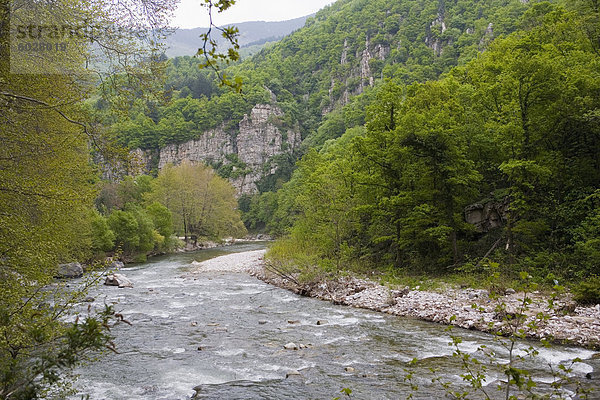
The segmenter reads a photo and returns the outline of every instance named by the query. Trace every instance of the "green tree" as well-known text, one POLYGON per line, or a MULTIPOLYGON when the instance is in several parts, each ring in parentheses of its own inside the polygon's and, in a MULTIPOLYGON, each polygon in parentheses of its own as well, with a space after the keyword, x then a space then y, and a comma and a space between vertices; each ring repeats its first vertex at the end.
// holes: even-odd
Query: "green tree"
POLYGON ((159 244, 157 250, 162 251, 168 251, 177 247, 177 240, 173 236, 174 231, 172 214, 168 208, 157 202, 153 202, 146 207, 146 212, 151 219, 154 226, 154 228, 163 239, 162 243, 159 244))
POLYGON ((95 210, 92 211, 91 226, 91 249, 97 254, 110 251, 114 248, 115 240, 115 234, 110 228, 106 218, 95 210))
POLYGON ((169 165, 162 169, 153 184, 153 191, 148 198, 159 202, 164 205, 172 212, 176 230, 184 235, 187 240, 190 235, 218 238, 226 236, 242 236, 246 233, 238 211, 234 188, 210 168, 203 165, 193 165, 187 161, 178 166, 169 165))

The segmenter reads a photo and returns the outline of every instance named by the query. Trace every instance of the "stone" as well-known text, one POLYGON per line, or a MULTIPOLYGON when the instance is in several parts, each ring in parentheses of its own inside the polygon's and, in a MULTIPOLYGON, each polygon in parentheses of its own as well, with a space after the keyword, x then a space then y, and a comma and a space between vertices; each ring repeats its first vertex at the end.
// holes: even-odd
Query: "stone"
POLYGON ((408 287, 404 287, 404 288, 391 291, 391 295, 393 298, 397 298, 406 296, 410 291, 410 288, 408 287))
POLYGON ((288 324, 300 324, 300 321, 298 320, 288 320, 288 322, 287 320, 288 324))
POLYGON ((112 261, 109 265, 108 268, 112 270, 118 270, 124 268, 124 266, 125 266, 123 262, 118 260, 114 260, 116 261, 112 261))
POLYGON ((260 320, 258 321, 259 325, 264 325, 268 323, 268 321, 266 320, 260 320))
POLYGON ((596 380, 600 377, 600 373, 595 371, 594 372, 590 372, 586 374, 586 378, 590 380, 596 380))
POLYGON ((87 297, 82 301, 86 302, 91 303, 95 301, 95 298, 90 296, 87 297))
POLYGON ((82 277, 84 272, 83 268, 81 264, 76 262, 72 262, 74 263, 62 264, 58 265, 57 277, 61 278, 70 279, 82 277))
POLYGON ((194 321, 193 323, 192 321, 190 325, 193 327, 195 327, 199 324, 198 323, 194 321))
POLYGON ((511 288, 507 288, 505 291, 505 295, 511 295, 516 294, 516 290, 515 290, 511 288))
POLYGON ((298 350, 299 348, 299 346, 294 343, 291 342, 285 345, 284 344, 284 349, 289 350, 298 350))
POLYGON ((133 288, 133 284, 128 278, 121 274, 115 274, 107 276, 107 277, 104 284, 108 286, 117 286, 120 288, 133 288))
POLYGON ((351 367, 347 366, 349 367, 345 367, 345 371, 350 373, 354 373, 355 372, 355 368, 351 367))
POLYGON ((328 321, 326 320, 318 320, 316 323, 316 325, 323 325, 328 324, 328 321))
POLYGON ((464 211, 465 220, 466 222, 475 226, 478 232, 486 233, 493 229, 504 225, 507 217, 509 203, 507 198, 501 202, 489 201, 483 204, 477 203, 467 206, 464 211))
POLYGON ((192 395, 191 399, 197 399, 202 389, 202 385, 199 385, 193 388, 193 389, 195 393, 192 395))
POLYGON ((296 370, 291 370, 286 373, 286 379, 287 379, 294 376, 301 376, 300 372, 296 370))

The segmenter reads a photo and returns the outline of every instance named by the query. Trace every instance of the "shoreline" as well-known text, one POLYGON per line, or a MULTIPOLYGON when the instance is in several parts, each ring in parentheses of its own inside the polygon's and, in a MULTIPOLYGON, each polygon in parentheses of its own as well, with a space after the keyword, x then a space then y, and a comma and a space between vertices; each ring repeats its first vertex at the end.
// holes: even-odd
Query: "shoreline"
MULTIPOLYGON (((511 329, 504 316, 508 314, 514 315, 518 314, 523 300, 523 293, 517 292, 491 299, 487 290, 446 288, 441 291, 425 291, 413 290, 407 287, 387 287, 371 280, 353 277, 343 277, 307 283, 300 283, 293 277, 282 277, 269 270, 264 258, 265 249, 222 256, 196 264, 193 273, 216 272, 247 273, 266 283, 288 290, 298 294, 352 307, 366 309, 401 317, 415 318, 421 320, 494 334, 500 333, 509 334, 511 329), (499 304, 505 305, 498 309, 499 304)), ((596 350, 600 349, 600 305, 590 306, 577 306, 569 293, 556 297, 552 310, 548 306, 549 296, 534 292, 527 295, 532 301, 524 313, 527 319, 519 325, 524 329, 527 338, 565 344, 575 345, 596 350), (527 325, 533 322, 537 325, 537 329, 530 329, 527 325), (547 317, 543 319, 537 318, 541 312, 547 317)))

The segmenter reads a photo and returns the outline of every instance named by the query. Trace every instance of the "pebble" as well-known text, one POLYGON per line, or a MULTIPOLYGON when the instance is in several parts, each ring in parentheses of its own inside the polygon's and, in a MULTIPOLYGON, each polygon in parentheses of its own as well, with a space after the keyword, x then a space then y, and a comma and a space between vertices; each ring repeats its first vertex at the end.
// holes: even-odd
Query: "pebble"
POLYGON ((345 367, 345 371, 348 372, 353 373, 355 372, 355 368, 351 367, 345 367))
POLYGON ((316 323, 316 325, 323 325, 328 324, 328 321, 326 320, 318 320, 316 323))
POLYGON ((287 379, 293 376, 301 376, 300 372, 295 370, 291 370, 286 373, 286 379, 287 379))
POLYGON ((299 346, 294 343, 291 342, 285 345, 284 344, 284 349, 289 350, 298 350, 299 348, 299 346))

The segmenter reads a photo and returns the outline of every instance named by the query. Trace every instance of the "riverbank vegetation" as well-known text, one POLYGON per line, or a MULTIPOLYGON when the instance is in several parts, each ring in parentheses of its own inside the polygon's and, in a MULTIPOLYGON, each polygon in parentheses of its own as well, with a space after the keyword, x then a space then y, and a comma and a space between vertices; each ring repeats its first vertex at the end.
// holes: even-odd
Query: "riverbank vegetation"
MULTIPOLYGON (((440 80, 406 85, 399 79, 381 82, 367 107, 365 127, 348 129, 340 138, 326 141, 320 150, 311 150, 304 156, 292 178, 277 195, 263 195, 265 206, 277 209, 262 223, 289 234, 272 247, 270 259, 297 268, 317 267, 331 273, 340 269, 389 270, 413 274, 444 274, 461 271, 477 275, 489 274, 490 259, 498 264, 498 272, 509 277, 527 271, 542 281, 582 282, 600 274, 598 259, 598 186, 600 171, 600 125, 597 115, 600 102, 598 95, 600 57, 590 15, 598 15, 591 2, 577 2, 578 10, 548 3, 534 4, 520 19, 520 31, 494 41, 485 52, 464 66, 454 68, 440 80), (494 208, 496 220, 479 219, 477 224, 467 222, 470 209, 483 213, 494 208)), ((599 301, 593 282, 579 290, 581 301, 599 301)))
POLYGON ((97 211, 93 212, 92 247, 96 254, 102 255, 106 252, 120 251, 123 257, 128 260, 144 261, 147 255, 172 251, 179 247, 183 247, 188 241, 219 240, 225 237, 244 237, 246 231, 240 217, 235 196, 235 191, 231 184, 219 176, 208 166, 184 163, 178 166, 169 165, 162 170, 156 178, 146 175, 140 175, 134 178, 129 176, 118 182, 103 182, 101 190, 96 200, 97 211))
MULTIPOLYGON (((126 101, 129 89, 144 90, 148 98, 154 96, 150 89, 156 81, 148 78, 160 69, 155 44, 174 5, 171 1, 156 1, 149 5, 133 1, 99 2, 64 1, 51 2, 0 1, 0 171, 0 399, 62 398, 71 393, 72 369, 107 348, 115 351, 110 331, 115 322, 113 308, 91 308, 77 316, 69 317, 94 280, 70 288, 56 280, 59 263, 88 260, 119 248, 131 255, 173 247, 171 239, 174 229, 169 209, 157 202, 144 203, 141 196, 152 183, 149 177, 126 179, 120 186, 119 204, 109 216, 101 206, 99 213, 93 205, 100 186, 99 175, 91 160, 91 152, 105 157, 122 152, 106 131, 89 101, 99 93, 117 109, 126 101), (156 36, 152 38, 124 34, 126 27, 146 28, 156 36), (27 51, 38 47, 30 39, 46 41, 43 51, 27 51), (15 36, 16 30, 28 26, 28 36, 15 36), (115 26, 124 27, 120 35, 112 35, 115 26), (102 58, 101 66, 93 63, 102 58)), ((222 193, 230 193, 221 186, 222 193)))

